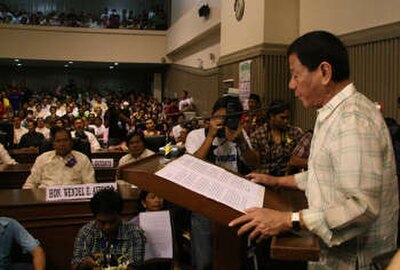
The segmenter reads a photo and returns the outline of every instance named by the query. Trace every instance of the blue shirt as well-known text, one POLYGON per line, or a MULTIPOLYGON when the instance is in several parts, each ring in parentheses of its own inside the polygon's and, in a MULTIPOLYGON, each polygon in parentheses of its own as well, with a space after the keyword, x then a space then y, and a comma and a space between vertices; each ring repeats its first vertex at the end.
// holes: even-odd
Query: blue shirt
POLYGON ((20 223, 15 220, 11 218, 4 217, 0 217, 0 269, 9 269, 11 265, 10 255, 12 248, 13 241, 20 245, 23 252, 31 252, 39 245, 39 241, 32 237, 29 233, 20 223))

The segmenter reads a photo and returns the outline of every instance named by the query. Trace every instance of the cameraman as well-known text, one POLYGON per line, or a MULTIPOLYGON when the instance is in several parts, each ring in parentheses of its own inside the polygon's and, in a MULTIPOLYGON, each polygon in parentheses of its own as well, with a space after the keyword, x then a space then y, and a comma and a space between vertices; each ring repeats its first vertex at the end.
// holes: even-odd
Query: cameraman
MULTIPOLYGON (((189 133, 187 137, 185 146, 188 153, 192 154, 196 157, 210 162, 235 172, 246 173, 246 166, 255 165, 256 156, 251 147, 249 139, 240 122, 243 109, 238 97, 228 96, 224 96, 217 100, 213 107, 211 119, 208 130, 203 128, 194 130, 189 133)), ((198 270, 212 269, 212 246, 211 221, 207 218, 197 213, 192 213, 191 221, 192 229, 192 252, 196 266, 198 270)))

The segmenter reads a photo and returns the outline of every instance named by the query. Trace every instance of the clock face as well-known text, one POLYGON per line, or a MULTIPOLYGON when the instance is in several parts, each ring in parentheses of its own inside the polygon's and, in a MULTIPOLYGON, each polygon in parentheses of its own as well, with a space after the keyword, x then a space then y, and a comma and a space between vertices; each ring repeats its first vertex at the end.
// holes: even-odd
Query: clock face
POLYGON ((245 4, 245 0, 235 0, 234 5, 234 11, 236 19, 239 21, 241 20, 244 14, 245 4))

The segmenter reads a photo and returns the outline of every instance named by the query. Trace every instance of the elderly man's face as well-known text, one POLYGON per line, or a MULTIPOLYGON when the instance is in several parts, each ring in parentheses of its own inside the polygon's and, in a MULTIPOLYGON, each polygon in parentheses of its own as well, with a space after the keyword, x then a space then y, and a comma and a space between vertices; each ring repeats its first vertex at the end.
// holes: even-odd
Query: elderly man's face
POLYGON ((304 107, 319 107, 323 106, 324 99, 325 95, 323 86, 321 81, 322 77, 319 67, 314 71, 309 71, 308 68, 301 63, 296 54, 291 54, 289 57, 289 64, 291 75, 289 83, 289 88, 295 91, 295 96, 302 102, 304 107))
POLYGON ((68 134, 67 135, 67 131, 63 131, 61 132, 57 132, 55 135, 53 143, 53 147, 56 152, 56 154, 61 156, 65 156, 71 152, 72 148, 72 140, 68 134))

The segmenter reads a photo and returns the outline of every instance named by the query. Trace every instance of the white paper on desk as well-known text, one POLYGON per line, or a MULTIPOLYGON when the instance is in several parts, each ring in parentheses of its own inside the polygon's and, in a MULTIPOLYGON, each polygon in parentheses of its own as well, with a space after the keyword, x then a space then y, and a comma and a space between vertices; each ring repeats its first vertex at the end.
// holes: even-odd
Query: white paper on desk
POLYGON ((265 188, 262 186, 251 182, 224 169, 187 154, 181 157, 169 163, 162 169, 156 172, 155 174, 171 181, 188 189, 242 212, 247 208, 254 207, 263 207, 265 188))
POLYGON ((144 230, 146 238, 145 251, 145 261, 152 259, 161 258, 173 258, 173 245, 171 224, 170 215, 169 211, 153 211, 149 212, 143 212, 139 214, 139 223, 140 227, 144 230))

